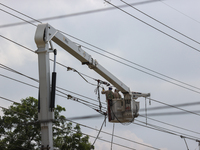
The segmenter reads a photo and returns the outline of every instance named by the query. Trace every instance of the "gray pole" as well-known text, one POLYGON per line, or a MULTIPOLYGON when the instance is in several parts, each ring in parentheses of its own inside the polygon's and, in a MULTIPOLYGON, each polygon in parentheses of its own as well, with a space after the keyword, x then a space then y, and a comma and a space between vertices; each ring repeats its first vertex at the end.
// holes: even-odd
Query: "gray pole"
MULTIPOLYGON (((52 120, 54 119, 54 115, 52 111, 50 109, 50 75, 49 56, 49 48, 48 43, 43 41, 43 42, 40 41, 36 39, 36 43, 37 43, 38 49, 36 52, 38 54, 38 58, 39 76, 39 103, 40 109, 38 115, 39 121, 41 121, 41 146, 42 144, 41 150, 53 150, 53 143, 52 124, 52 120), (41 43, 39 44, 38 44, 39 42, 41 43)), ((37 30, 36 33, 36 35, 41 32, 42 34, 42 32, 37 30)))

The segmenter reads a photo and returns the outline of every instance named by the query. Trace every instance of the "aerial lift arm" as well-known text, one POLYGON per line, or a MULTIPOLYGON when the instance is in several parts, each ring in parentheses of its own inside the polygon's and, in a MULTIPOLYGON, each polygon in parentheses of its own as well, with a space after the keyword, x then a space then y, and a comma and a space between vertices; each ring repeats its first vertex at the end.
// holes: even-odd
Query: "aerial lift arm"
POLYGON ((54 28, 48 24, 39 24, 37 28, 35 37, 35 41, 38 47, 43 46, 48 42, 52 40, 53 41, 64 49, 80 61, 81 61, 82 64, 84 64, 88 65, 88 67, 94 70, 117 88, 123 93, 130 93, 130 89, 122 82, 118 79, 112 74, 108 71, 102 66, 86 52, 79 46, 74 43, 61 33, 54 28))
MULTIPOLYGON (((43 149, 48 149, 53 150, 52 125, 52 121, 54 118, 53 108, 50 109, 51 102, 50 85, 50 80, 49 57, 49 52, 54 52, 49 49, 49 42, 51 46, 51 41, 53 41, 64 49, 76 58, 83 64, 88 65, 89 68, 94 70, 108 81, 123 93, 124 95, 125 104, 121 107, 124 111, 123 116, 119 113, 119 117, 124 117, 129 119, 127 120, 120 119, 125 122, 128 121, 133 121, 139 109, 139 101, 136 105, 135 99, 139 97, 149 97, 150 94, 131 92, 129 88, 122 82, 102 66, 78 45, 74 43, 65 36, 59 31, 54 28, 48 24, 39 24, 36 31, 35 36, 35 41, 38 48, 36 52, 38 54, 39 68, 39 99, 40 99, 39 103, 40 109, 38 115, 40 122, 41 120, 42 145, 43 149), (127 112, 127 109, 130 106, 134 111, 127 112)), ((117 123, 119 120, 114 119, 117 123)), ((118 109, 116 106, 116 112, 118 109)))

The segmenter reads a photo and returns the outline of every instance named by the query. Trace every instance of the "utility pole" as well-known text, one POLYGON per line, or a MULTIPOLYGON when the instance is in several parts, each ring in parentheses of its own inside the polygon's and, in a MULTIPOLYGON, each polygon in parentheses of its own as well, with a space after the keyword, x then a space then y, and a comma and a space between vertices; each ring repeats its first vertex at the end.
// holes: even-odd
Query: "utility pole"
POLYGON ((44 27, 36 29, 35 40, 38 48, 36 52, 38 55, 39 78, 39 97, 38 112, 38 116, 39 120, 41 123, 41 146, 42 144, 41 150, 53 150, 53 140, 52 121, 54 118, 54 114, 52 110, 50 108, 50 97, 51 99, 50 92, 50 74, 49 55, 49 48, 48 41, 47 43, 44 39, 44 35, 43 34, 46 26, 43 28, 44 27))

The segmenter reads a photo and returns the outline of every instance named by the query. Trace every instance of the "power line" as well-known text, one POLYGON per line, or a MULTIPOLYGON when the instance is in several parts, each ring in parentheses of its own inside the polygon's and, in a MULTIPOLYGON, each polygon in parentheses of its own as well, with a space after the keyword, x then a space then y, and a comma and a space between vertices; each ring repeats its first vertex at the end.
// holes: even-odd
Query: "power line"
MULTIPOLYGON (((61 32, 66 35, 67 35, 79 41, 84 43, 97 49, 107 53, 121 59, 137 66, 152 72, 167 78, 183 84, 189 86, 200 90, 200 88, 194 86, 183 82, 174 78, 168 76, 160 73, 148 68, 133 62, 124 58, 109 52, 105 50, 93 45, 82 40, 75 37, 64 32, 60 31, 61 32)), ((81 46, 100 55, 101 55, 101 54, 85 46, 78 44, 81 46)), ((104 54, 103 56, 105 56, 104 54)), ((110 58, 109 56, 108 58, 110 58)))
MULTIPOLYGON (((194 92, 198 93, 200 93, 196 91, 185 87, 172 82, 157 76, 151 74, 141 70, 141 69, 136 68, 132 66, 131 68, 135 69, 142 72, 150 75, 165 81, 173 84, 181 87, 189 90, 194 92)), ((190 86, 194 88, 200 89, 200 88, 195 87, 186 83, 180 81, 167 76, 154 71, 153 72, 161 75, 174 80, 183 84, 190 86)), ((105 55, 102 56, 104 56, 114 60, 117 61, 116 60, 105 55)), ((117 62, 123 63, 122 64, 126 65, 125 63, 118 61, 117 62)), ((147 68, 144 69, 148 69, 149 71, 153 71, 147 68)), ((92 49, 86 48, 89 50, 90 50, 92 49)), ((95 52, 99 54, 101 53, 95 52)), ((130 67, 130 65, 127 65, 128 66, 130 67)))
POLYGON ((17 16, 2 9, 0 9, 2 11, 8 14, 21 20, 33 25, 34 26, 38 26, 28 21, 17 16))
MULTIPOLYGON (((145 126, 140 124, 134 123, 134 124, 142 126, 156 130, 171 134, 178 136, 182 136, 182 135, 178 135, 175 133, 177 133, 181 134, 178 132, 167 129, 163 128, 164 127, 159 127, 154 125, 148 124, 149 125, 154 127, 145 126)), ((182 137, 192 140, 198 141, 198 138, 196 139, 193 138, 197 138, 186 134, 182 134, 185 135, 187 135, 182 137)), ((21 113, 17 111, 11 110, 12 111, 25 116, 27 117, 31 117, 31 116, 21 113)), ((117 138, 121 138, 129 141, 132 141, 127 139, 114 135, 113 136, 119 137, 117 138)), ((102 131, 100 132, 108 134, 112 135, 112 134, 104 132, 105 131, 102 131)), ((10 110, 4 107, 0 106, 0 108, 1 108, 5 109, 10 110)), ((138 142, 134 142, 136 141, 133 142, 138 144, 138 142)), ((64 120, 68 120, 70 119, 66 119, 64 120)), ((92 128, 90 127, 89 127, 90 129, 92 128)), ((35 122, 38 123, 40 122, 35 122)), ((72 120, 71 122, 73 122, 72 120)), ((139 122, 141 122, 140 120, 139 122)), ((144 123, 143 121, 142 123, 144 123)), ((143 145, 145 145, 144 143, 143 145)))
MULTIPOLYGON (((157 119, 154 119, 147 117, 148 119, 161 123, 174 127, 187 131, 198 134, 200 134, 200 133, 190 130, 176 126, 171 124, 156 120, 157 119)), ((103 115, 92 115, 88 116, 83 116, 77 117, 69 118, 67 119, 71 120, 86 119, 93 118, 101 117, 103 115)), ((0 98, 5 100, 8 101, 15 103, 20 104, 20 103, 14 101, 3 97, 0 97, 0 98)), ((140 115, 139 116, 147 118, 145 117, 147 116, 140 115)))
POLYGON ((157 100, 150 98, 146 98, 148 99, 161 104, 166 105, 170 107, 178 109, 185 112, 190 113, 195 115, 200 116, 200 114, 197 114, 197 113, 186 110, 173 105, 168 104, 157 100))
MULTIPOLYGON (((146 145, 142 143, 141 143, 128 139, 115 135, 114 136, 119 138, 125 140, 138 144, 151 148, 158 150, 158 149, 151 146, 146 145)), ((80 119, 80 117, 74 117, 72 118, 66 119, 64 120, 69 121, 74 123, 76 122, 70 120, 73 119, 80 119)), ((32 117, 23 113, 18 112, 13 110, 10 111, 12 111, 25 116, 28 117, 32 117)), ((97 130, 93 128, 85 125, 79 124, 81 123, 75 123, 81 125, 82 126, 86 127, 90 129, 97 130)), ((99 130, 100 131, 103 133, 110 135, 112 134, 99 130)), ((22 124, 24 123, 18 123, 21 124, 25 125, 32 124, 34 123, 29 122, 31 123, 22 124)), ((11 110, 4 107, 0 106, 0 108, 6 109, 7 110, 11 110)), ((87 119, 89 117, 85 116, 81 119, 85 119, 83 118, 87 119)), ((34 124, 39 123, 41 122, 35 122, 34 124)), ((119 144, 118 146, 122 146, 122 147, 124 146, 119 144)), ((97 138, 100 140, 103 140, 101 139, 97 138)), ((92 136, 93 138, 95 137, 93 136, 92 136)), ((116 143, 115 145, 117 145, 116 143)))
POLYGON ((183 130, 191 132, 191 133, 200 134, 199 132, 194 131, 184 128, 174 125, 161 121, 148 117, 143 115, 138 115, 141 117, 146 118, 150 120, 154 120, 153 121, 161 123, 169 126, 177 128, 183 130))
POLYGON ((200 52, 200 50, 184 42, 180 40, 165 32, 157 28, 152 25, 151 25, 144 21, 138 18, 124 10, 115 5, 111 3, 106 0, 103 0, 106 2, 111 5, 115 7, 126 14, 132 17, 145 24, 158 31, 175 40, 185 45, 186 46, 190 47, 190 48, 199 52, 200 52))
POLYGON ((197 20, 191 17, 184 13, 173 7, 166 3, 161 0, 160 1, 160 2, 174 10, 185 16, 198 23, 200 23, 200 21, 197 20))
MULTIPOLYGON (((81 12, 71 14, 63 15, 56 16, 52 17, 37 19, 35 19, 16 10, 4 4, 0 3, 2 5, 5 7, 6 7, 23 15, 31 19, 33 19, 27 22, 20 22, 3 25, 0 25, 0 28, 9 27, 13 26, 26 24, 30 22, 32 23, 37 22, 41 23, 41 21, 45 21, 59 19, 70 17, 73 17, 83 15, 94 13, 102 12, 117 9, 114 7, 107 8, 101 9, 93 10, 81 12)), ((135 5, 133 6, 144 4, 160 1, 161 0, 150 0, 152 1, 147 1, 132 3, 129 5, 135 5)), ((128 6, 126 5, 121 5, 117 7, 123 8, 128 6)))
MULTIPOLYGON (((40 81, 36 79, 26 75, 15 70, 11 68, 0 63, 0 68, 13 72, 25 77, 30 79, 38 83, 40 81)), ((79 94, 65 89, 60 87, 57 87, 57 89, 59 89, 73 94, 83 97, 87 99, 89 99, 93 101, 98 102, 98 100, 93 99, 79 94)), ((107 104, 103 102, 101 102, 104 104, 107 104)), ((5 76, 1 74, 2 76, 7 77, 5 76)), ((37 86, 36 88, 38 88, 37 86)), ((103 108, 105 108, 104 106, 103 108)))
MULTIPOLYGON (((78 119, 91 118, 97 117, 97 115, 93 116, 87 116, 83 117, 83 116, 75 118, 69 118, 72 119, 78 119)), ((187 111, 187 110, 180 109, 183 111, 187 111)), ((178 109, 180 108, 175 107, 178 109)), ((189 112, 191 113, 192 112, 188 111, 189 112)), ((169 106, 171 106, 170 104, 169 106)), ((86 103, 86 105, 87 105, 87 104, 86 103)), ((167 105, 168 105, 168 104, 167 103, 167 105)), ((172 107, 173 107, 173 106, 172 105, 172 107)), ((193 112, 193 114, 194 114, 194 113, 193 112)))
MULTIPOLYGON (((188 115, 191 113, 185 112, 161 112, 157 113, 149 113, 145 115, 152 116, 165 116, 174 115, 172 116, 179 115, 188 115)), ((200 113, 200 110, 196 110, 198 111, 191 111, 196 114, 200 113)), ((143 113, 142 115, 144 115, 143 113)))
MULTIPOLYGON (((147 147, 153 149, 159 150, 159 149, 149 145, 146 145, 146 144, 131 140, 132 139, 128 139, 117 135, 113 134, 114 137, 125 140, 126 141, 127 141, 137 144, 147 147)), ((67 119, 65 119, 73 123, 78 124, 83 127, 94 130, 97 131, 95 130, 100 131, 96 129, 95 128, 84 125, 85 124, 78 123, 74 121, 67 119)), ((112 136, 112 134, 104 131, 102 130, 101 132, 108 135, 112 136)))
POLYGON ((33 18, 25 14, 18 11, 17 10, 10 7, 2 3, 0 3, 0 5, 1 5, 12 10, 16 12, 29 18, 37 22, 41 23, 43 22, 40 22, 40 21, 33 18))
POLYGON ((181 85, 168 80, 155 75, 142 70, 132 66, 123 62, 108 56, 95 51, 89 48, 86 48, 89 50, 99 54, 100 55, 101 55, 110 59, 117 62, 122 64, 131 68, 139 71, 154 77, 162 80, 175 85, 183 88, 194 92, 200 94, 200 92, 197 91, 181 85))
MULTIPOLYGON (((168 106, 169 107, 171 107, 179 109, 177 106, 170 105, 162 102, 161 103, 168 106)), ((30 77, 25 75, 25 78, 26 77, 38 82, 36 79, 30 77)), ((15 70, 10 68, 10 70, 13 70, 13 72, 18 73, 20 72, 15 71, 15 70)), ((59 89, 64 90, 69 92, 71 92, 62 88, 59 89)), ((189 112, 187 110, 181 109, 183 111, 189 112)), ((20 73, 20 75, 24 75, 25 74, 20 73)), ((152 99, 151 99, 152 100, 158 102, 160 102, 152 99)), ((184 104, 178 104, 181 105, 186 105, 184 104)), ((76 93, 72 92, 75 94, 78 94, 76 93)), ((64 93, 64 94, 68 96, 68 95, 64 93)), ((191 112, 189 110, 190 114, 191 112)), ((5 64, 4 66, 6 67, 5 64)), ((8 78, 11 79, 13 78, 8 78)), ((14 80, 17 81, 19 80, 14 80)), ((4 77, 6 77, 5 75, 4 77)), ((23 83, 22 81, 21 83, 23 83)), ((28 83, 27 85, 29 85, 28 83)), ((79 96, 81 96, 80 94, 79 96)), ((88 98, 87 96, 86 98, 88 98)), ((36 86, 36 88, 37 88, 37 87, 36 86)), ((66 98, 66 97, 65 96, 65 98, 66 98)), ((68 97, 67 96, 67 98, 68 98, 68 97)), ((85 100, 85 102, 86 102, 86 101, 85 100)), ((98 105, 97 106, 98 108, 98 105)), ((196 114, 196 113, 195 112, 195 114, 196 114)))
MULTIPOLYGON (((118 143, 113 142, 113 144, 118 146, 122 147, 133 150, 137 150, 136 149, 123 145, 122 145, 118 143)), ((110 141, 104 140, 106 139, 98 138, 98 140, 99 140, 110 143, 110 141)), ((95 138, 97 137, 87 134, 83 133, 81 134, 88 135, 90 137, 95 138)))
MULTIPOLYGON (((196 105, 200 105, 200 102, 192 102, 190 103, 185 103, 173 105, 174 106, 179 107, 183 107, 196 105)), ((161 110, 170 108, 172 107, 164 106, 157 106, 159 107, 154 107, 146 109, 149 111, 150 110, 157 110, 161 109, 163 109, 161 110)), ((141 111, 145 111, 145 108, 141 109, 139 110, 141 111)))
MULTIPOLYGON (((69 97, 73 98, 71 99, 77 102, 81 103, 91 108, 96 110, 99 106, 100 105, 94 104, 89 102, 81 99, 79 98, 73 97, 70 95, 64 93, 58 90, 56 90, 56 91, 61 93, 65 95, 67 95, 67 97, 61 96, 63 95, 55 94, 62 97, 70 99, 69 98, 69 97), (95 106, 97 107, 93 107, 93 104, 95 106), (88 102, 89 104, 87 104, 88 102), (91 104, 92 104, 91 106, 90 104, 91 104)), ((27 82, 20 81, 4 75, 2 74, 0 74, 0 76, 10 79, 23 84, 33 87, 37 89, 40 89, 38 87, 31 84, 25 83, 27 82)), ((101 107, 104 109, 105 109, 105 107, 101 107)))
MULTIPOLYGON (((183 135, 180 135, 176 134, 175 130, 174 132, 169 131, 169 129, 166 130, 165 128, 156 126, 154 125, 149 126, 140 124, 133 122, 133 124, 134 124, 148 128, 159 131, 173 135, 178 136, 179 137, 183 135)), ((199 141, 197 137, 190 138, 192 137, 190 136, 191 137, 186 136, 188 137, 184 136, 185 138, 195 141, 199 141)), ((145 124, 147 123, 143 122, 141 123, 145 124)))
POLYGON ((167 25, 156 19, 149 15, 138 9, 126 2, 122 0, 121 0, 122 2, 134 9, 146 16, 161 24, 166 27, 179 34, 187 38, 196 43, 200 44, 200 42, 199 42, 195 40, 180 32, 167 25))
MULTIPOLYGON (((148 1, 142 2, 131 4, 129 4, 125 2, 122 0, 120 0, 126 4, 127 5, 119 6, 117 7, 122 8, 128 6, 129 6, 144 14, 145 15, 158 22, 165 26, 166 26, 172 30, 179 33, 180 34, 184 36, 190 38, 188 39, 194 40, 192 39, 187 36, 186 36, 178 31, 168 26, 152 17, 143 12, 138 9, 132 6, 135 5, 142 4, 151 2, 155 2, 153 1, 148 1)), ((194 88, 200 89, 200 88, 198 88, 189 84, 183 82, 178 80, 162 74, 147 68, 132 62, 125 59, 116 55, 113 54, 111 55, 115 56, 121 59, 125 60, 134 64, 145 69, 147 69, 147 70, 155 73, 168 78, 178 82, 194 88)), ((40 21, 35 19, 20 12, 16 10, 1 3, 0 4, 3 5, 5 7, 6 7, 19 13, 25 16, 38 22, 41 23, 40 21)), ((86 44, 89 44, 89 45, 94 47, 94 46, 90 44, 88 43, 86 44)), ((106 52, 110 54, 112 53, 110 53, 106 51, 106 52)), ((97 48, 99 49, 101 50, 103 49, 97 48)), ((115 7, 111 7, 114 8, 115 10, 115 7)), ((62 32, 65 34, 67 33, 62 32)), ((83 42, 85 41, 80 40, 83 42)), ((97 47, 95 45, 96 49, 97 47)), ((199 41, 198 43, 200 44, 199 41)), ((67 35, 69 35, 68 33, 67 35)), ((105 50, 104 51, 105 53, 105 50)))
MULTIPOLYGON (((194 90, 183 86, 168 80, 162 78, 147 72, 132 66, 127 64, 123 62, 110 57, 95 51, 91 49, 84 46, 82 47, 84 47, 91 51, 92 51, 101 55, 117 62, 129 67, 133 69, 135 69, 139 71, 154 77, 170 83, 183 88, 194 92, 200 94, 200 92, 194 90)), ((5 39, 18 45, 19 46, 20 46, 30 51, 35 53, 34 51, 22 45, 7 38, 1 35, 0 36, 5 39)), ((63 64, 62 66, 64 66, 63 64)))
MULTIPOLYGON (((15 42, 7 38, 5 38, 5 37, 0 35, 2 37, 18 45, 23 47, 23 48, 27 49, 32 52, 34 52, 34 51, 29 49, 24 46, 22 46, 22 45, 15 42)), ((181 86, 181 87, 191 90, 191 89, 181 86)), ((200 94, 200 92, 199 92, 192 90, 193 91, 200 94)), ((176 85, 180 86, 181 85, 175 84, 176 85)), ((172 82, 168 81, 171 83, 174 83, 172 82)), ((131 67, 133 66, 128 65, 131 67)), ((2 76, 4 76, 3 74, 2 76)), ((114 60, 115 60, 115 59, 114 58, 114 60)), ((116 59, 116 61, 117 61, 117 60, 116 59)), ((195 112, 195 114, 196 114, 196 113, 195 112)))
MULTIPOLYGON (((154 71, 155 71, 151 70, 150 69, 143 67, 143 68, 148 69, 149 71, 153 71, 155 73, 159 74, 160 75, 167 77, 168 78, 172 79, 171 79, 181 83, 193 87, 194 88, 200 89, 200 88, 197 88, 197 87, 192 86, 188 84, 172 78, 154 71)), ((186 87, 184 87, 172 82, 164 79, 164 81, 166 81, 184 88, 186 87)), ((149 74, 148 74, 158 78, 160 79, 163 80, 163 79, 154 75, 148 73, 143 71, 142 72, 149 74)), ((198 92, 194 90, 191 90, 191 91, 193 91, 193 92, 198 92)), ((138 70, 141 71, 140 69, 137 69, 138 70)), ((186 88, 186 89, 189 89, 190 90, 189 88, 186 88)), ((134 68, 135 70, 136 68, 134 68)), ((107 2, 107 1, 106 1, 107 2)), ((2 37, 3 37, 3 36, 2 37)), ((91 49, 90 49, 91 50, 91 49)), ((105 56, 105 55, 104 55, 105 56)), ((140 66, 141 67, 141 66, 140 66)), ((132 67, 133 68, 133 67, 132 67)))
MULTIPOLYGON (((154 101, 161 104, 165 105, 169 107, 175 108, 186 112, 189 113, 200 116, 200 114, 199 114, 186 110, 173 105, 167 104, 163 102, 161 102, 157 100, 150 98, 146 98, 152 101, 154 101)), ((28 85, 33 87, 37 88, 39 88, 30 84, 28 84, 24 82, 14 79, 4 75, 0 74, 0 76, 2 76, 15 81, 28 85)), ((29 78, 37 82, 39 82, 35 79, 30 77, 29 78)), ((66 91, 68 91, 62 88, 58 88, 66 91)), ((13 71, 16 73, 17 73, 17 71, 13 71)), ((29 77, 28 76, 25 75, 25 77, 29 77)), ((61 93, 64 93, 60 91, 58 91, 61 93)), ((21 72, 20 75, 23 75, 21 72)))

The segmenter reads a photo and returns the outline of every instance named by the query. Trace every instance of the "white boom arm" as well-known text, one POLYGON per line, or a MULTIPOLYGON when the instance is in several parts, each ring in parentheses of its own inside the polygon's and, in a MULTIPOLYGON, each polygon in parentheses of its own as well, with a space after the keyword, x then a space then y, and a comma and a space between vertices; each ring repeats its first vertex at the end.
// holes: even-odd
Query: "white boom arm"
POLYGON ((131 95, 130 91, 129 87, 128 87, 113 75, 102 66, 87 53, 79 46, 78 46, 61 33, 54 28, 48 24, 39 24, 36 31, 35 37, 35 41, 38 47, 43 46, 48 42, 52 40, 53 41, 64 49, 76 58, 82 62, 82 64, 87 64, 88 66, 99 74, 112 84, 117 88, 123 93, 130 93, 131 95))

